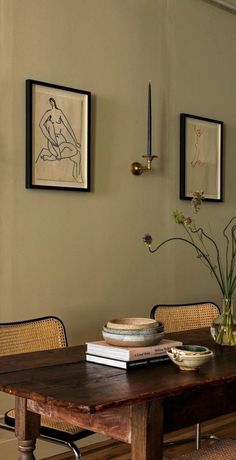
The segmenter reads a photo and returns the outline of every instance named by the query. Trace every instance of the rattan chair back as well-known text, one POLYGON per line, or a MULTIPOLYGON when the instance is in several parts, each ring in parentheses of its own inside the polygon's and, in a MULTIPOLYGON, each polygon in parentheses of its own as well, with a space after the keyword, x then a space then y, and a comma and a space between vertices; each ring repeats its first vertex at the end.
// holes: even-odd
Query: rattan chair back
POLYGON ((8 323, 0 323, 0 356, 5 355, 10 355, 36 351, 67 347, 67 339, 64 325, 61 320, 53 316, 48 316, 31 320, 8 323))
POLYGON ((211 325, 214 318, 220 314, 219 307, 215 304, 211 302, 204 302, 200 303, 169 305, 164 304, 162 305, 156 305, 151 309, 150 317, 164 323, 164 329, 166 333, 171 332, 177 332, 179 331, 195 329, 203 327, 207 327, 211 325))

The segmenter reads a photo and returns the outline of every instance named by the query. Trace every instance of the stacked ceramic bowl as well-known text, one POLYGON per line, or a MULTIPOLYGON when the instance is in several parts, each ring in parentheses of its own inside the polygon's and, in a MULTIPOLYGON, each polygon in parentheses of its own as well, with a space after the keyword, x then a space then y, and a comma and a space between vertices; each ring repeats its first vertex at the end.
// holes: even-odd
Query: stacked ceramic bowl
POLYGON ((171 360, 177 365, 178 365, 181 370, 194 371, 198 370, 201 366, 210 360, 214 355, 212 351, 206 347, 198 345, 184 345, 178 346, 172 348, 167 353, 171 360))
POLYGON ((142 347, 154 345, 158 344, 164 336, 164 328, 163 324, 155 320, 147 318, 121 318, 119 319, 115 319, 108 321, 106 325, 103 328, 102 333, 104 340, 108 343, 112 345, 119 346, 132 347, 142 347))

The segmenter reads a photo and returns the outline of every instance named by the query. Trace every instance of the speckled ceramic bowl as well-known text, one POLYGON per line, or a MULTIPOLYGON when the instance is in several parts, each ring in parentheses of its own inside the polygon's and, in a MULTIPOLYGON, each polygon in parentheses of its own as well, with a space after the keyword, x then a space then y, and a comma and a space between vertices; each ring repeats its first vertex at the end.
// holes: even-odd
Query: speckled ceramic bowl
POLYGON ((141 329, 120 329, 107 327, 107 325, 104 326, 102 332, 103 337, 106 342, 112 345, 120 346, 135 347, 141 346, 143 347, 158 344, 164 337, 164 327, 162 323, 156 321, 156 327, 145 328, 141 329))
POLYGON ((126 318, 121 318, 109 320, 107 323, 107 327, 111 329, 115 329, 122 330, 120 329, 131 330, 135 330, 151 328, 159 326, 159 322, 153 319, 147 318, 133 317, 124 317, 126 318))
POLYGON ((172 347, 171 350, 173 353, 177 353, 181 355, 189 355, 187 356, 194 355, 203 355, 209 353, 210 350, 207 347, 199 345, 178 345, 180 346, 172 347))
POLYGON ((183 346, 175 347, 170 350, 167 353, 171 360, 177 365, 178 365, 181 370, 193 371, 197 371, 202 365, 206 363, 212 358, 214 354, 212 351, 205 347, 194 345, 185 345, 183 346))

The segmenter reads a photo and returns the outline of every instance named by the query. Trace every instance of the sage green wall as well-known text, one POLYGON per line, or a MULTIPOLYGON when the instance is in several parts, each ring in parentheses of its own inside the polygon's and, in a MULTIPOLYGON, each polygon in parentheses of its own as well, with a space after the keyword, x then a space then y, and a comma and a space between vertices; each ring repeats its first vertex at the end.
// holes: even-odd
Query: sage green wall
POLYGON ((219 301, 220 295, 214 282, 187 247, 175 245, 163 248, 158 254, 150 256, 142 243, 141 236, 148 230, 159 240, 178 232, 171 215, 176 206, 190 212, 189 202, 178 201, 179 173, 179 112, 185 112, 223 120, 225 124, 225 198, 224 204, 205 204, 205 212, 216 227, 235 207, 234 169, 235 165, 235 76, 236 72, 235 51, 236 39, 235 16, 199 0, 1 0, 1 105, 0 109, 1 171, 0 191, 1 207, 1 321, 9 321, 50 314, 59 315, 65 322, 72 343, 98 338, 103 323, 111 317, 125 315, 148 315, 150 307, 156 302, 176 302, 207 298, 219 301), (25 81, 28 78, 92 91, 92 192, 87 194, 63 191, 26 190, 24 186, 25 144, 25 81), (152 80, 153 100, 153 145, 159 157, 153 164, 155 172, 139 177, 132 176, 129 170, 130 162, 140 159, 146 148, 146 113, 148 80, 152 80))
POLYGON ((0 0, 1 13, 0 18, 0 147, 0 206, 1 257, 0 274, 0 321, 10 321, 52 314, 59 316, 64 320, 71 344, 99 338, 102 325, 110 318, 121 316, 148 316, 151 306, 158 302, 177 302, 210 299, 220 302, 220 294, 214 281, 188 248, 175 244, 164 247, 158 254, 150 256, 142 242, 142 235, 149 231, 159 241, 178 232, 171 214, 176 207, 190 213, 190 203, 178 199, 179 177, 179 113, 183 112, 223 120, 225 124, 224 172, 225 190, 223 204, 204 204, 204 222, 211 222, 216 234, 235 207, 236 82, 236 16, 199 0, 0 0), (26 190, 24 186, 25 152, 25 81, 29 78, 70 87, 90 90, 92 94, 92 192, 86 193, 50 190, 26 190), (154 172, 138 177, 132 176, 128 168, 133 161, 140 161, 146 147, 147 84, 152 80, 153 112, 153 146, 159 157, 153 162, 154 172))

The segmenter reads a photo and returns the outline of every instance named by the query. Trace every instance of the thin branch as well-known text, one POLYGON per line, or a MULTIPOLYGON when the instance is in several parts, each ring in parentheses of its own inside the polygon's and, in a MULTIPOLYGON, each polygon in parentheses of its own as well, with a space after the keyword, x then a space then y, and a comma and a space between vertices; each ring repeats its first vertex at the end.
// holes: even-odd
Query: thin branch
MULTIPOLYGON (((195 230, 192 230, 193 233, 195 233, 199 234, 199 232, 213 244, 215 248, 216 252, 218 265, 219 269, 219 273, 223 287, 224 285, 224 291, 225 289, 225 282, 222 266, 220 255, 218 247, 214 240, 204 232, 204 230, 200 227, 195 230)), ((209 260, 210 264, 211 263, 210 261, 210 257, 209 260)))
POLYGON ((223 296, 225 296, 225 288, 224 284, 215 271, 215 269, 212 264, 211 262, 200 248, 194 243, 184 238, 180 237, 173 237, 171 238, 170 238, 161 243, 153 250, 152 250, 150 246, 149 249, 150 253, 153 253, 159 250, 162 246, 168 242, 173 241, 180 240, 178 241, 183 241, 194 247, 197 251, 199 251, 201 255, 206 261, 216 279, 219 286, 222 292, 223 296))

